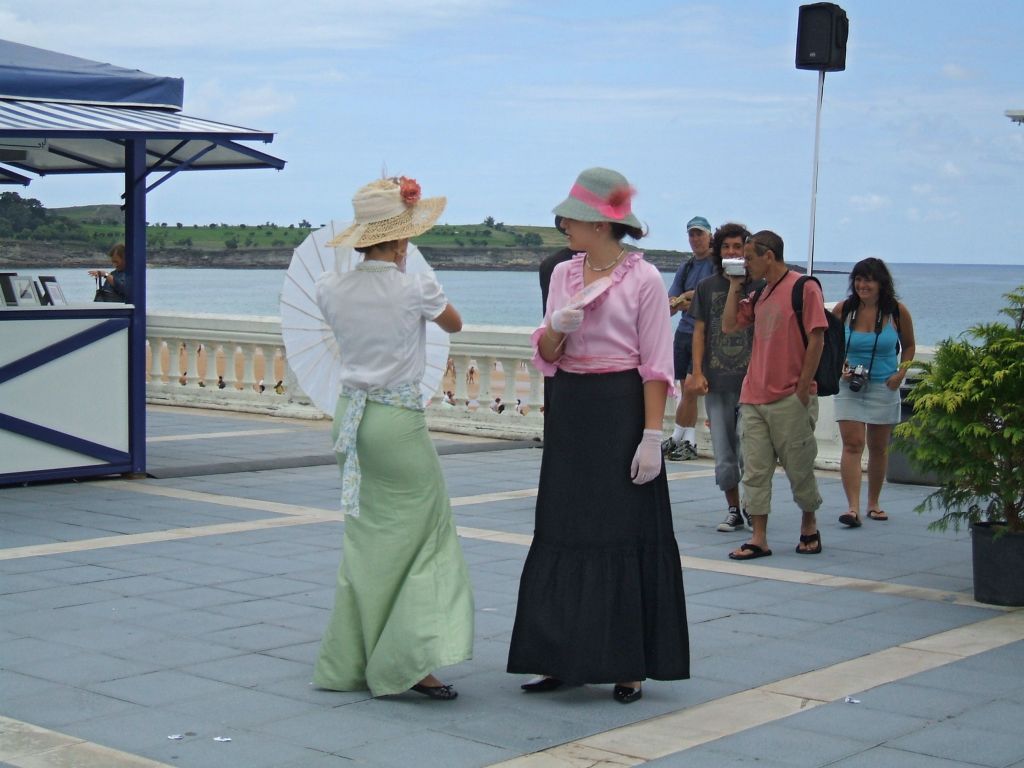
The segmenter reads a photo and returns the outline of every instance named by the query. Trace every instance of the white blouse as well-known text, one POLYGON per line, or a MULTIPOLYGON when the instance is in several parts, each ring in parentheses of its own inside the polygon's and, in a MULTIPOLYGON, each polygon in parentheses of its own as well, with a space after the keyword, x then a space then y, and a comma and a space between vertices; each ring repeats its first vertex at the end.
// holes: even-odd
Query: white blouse
POLYGON ((422 378, 425 368, 426 322, 439 316, 449 302, 432 274, 404 274, 393 263, 372 261, 359 264, 355 270, 343 273, 329 272, 320 277, 316 284, 316 300, 326 321, 333 331, 341 354, 341 384, 361 389, 390 388, 409 383, 418 383, 422 378))

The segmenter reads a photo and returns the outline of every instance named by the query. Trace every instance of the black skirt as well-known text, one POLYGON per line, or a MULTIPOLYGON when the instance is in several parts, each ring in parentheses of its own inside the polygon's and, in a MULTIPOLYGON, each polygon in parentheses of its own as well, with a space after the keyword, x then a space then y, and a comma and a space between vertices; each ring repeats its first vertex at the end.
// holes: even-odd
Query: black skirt
POLYGON ((507 668, 508 672, 550 675, 572 683, 613 683, 647 679, 685 679, 689 677, 689 649, 684 592, 678 548, 674 536, 665 470, 647 485, 633 485, 629 469, 644 426, 643 385, 637 370, 608 374, 575 374, 559 371, 554 378, 550 409, 546 411, 545 440, 537 500, 534 538, 521 577, 518 603, 507 668))

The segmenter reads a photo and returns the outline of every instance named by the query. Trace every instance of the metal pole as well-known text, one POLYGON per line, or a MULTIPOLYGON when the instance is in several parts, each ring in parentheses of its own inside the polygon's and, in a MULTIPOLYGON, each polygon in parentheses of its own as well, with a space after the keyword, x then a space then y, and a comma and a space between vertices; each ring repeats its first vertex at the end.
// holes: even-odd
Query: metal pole
POLYGON ((807 266, 807 275, 813 274, 815 234, 816 203, 821 116, 825 75, 824 69, 819 71, 814 151, 812 179, 809 244, 807 266))
POLYGON ((130 295, 134 308, 129 335, 129 448, 133 474, 144 474, 146 470, 145 356, 146 286, 146 139, 129 139, 125 146, 125 239, 130 295))

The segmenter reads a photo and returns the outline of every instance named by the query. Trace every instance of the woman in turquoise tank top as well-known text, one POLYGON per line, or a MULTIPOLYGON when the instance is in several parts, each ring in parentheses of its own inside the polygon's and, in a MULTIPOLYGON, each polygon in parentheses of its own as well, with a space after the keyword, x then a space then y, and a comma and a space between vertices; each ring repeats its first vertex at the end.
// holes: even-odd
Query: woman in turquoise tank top
POLYGON ((839 517, 839 522, 853 529, 861 525, 860 506, 862 456, 866 444, 868 449, 868 485, 867 516, 874 520, 888 520, 888 515, 881 507, 879 499, 887 468, 889 443, 893 426, 900 422, 900 387, 915 354, 913 323, 909 310, 897 300, 890 272, 881 259, 869 258, 856 263, 850 275, 850 295, 833 308, 833 314, 843 320, 846 330, 846 363, 839 391, 833 402, 842 440, 841 476, 849 510, 839 517))

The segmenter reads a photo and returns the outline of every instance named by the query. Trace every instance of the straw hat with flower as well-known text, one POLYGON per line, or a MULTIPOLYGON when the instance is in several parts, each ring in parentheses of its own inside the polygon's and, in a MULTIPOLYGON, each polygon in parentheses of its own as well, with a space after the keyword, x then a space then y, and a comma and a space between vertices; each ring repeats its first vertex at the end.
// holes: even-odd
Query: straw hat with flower
POLYGON ((422 198, 420 186, 414 179, 403 177, 392 177, 371 182, 358 190, 353 197, 354 222, 338 235, 327 243, 327 247, 341 247, 362 248, 385 242, 414 237, 430 230, 446 206, 446 197, 422 198))

